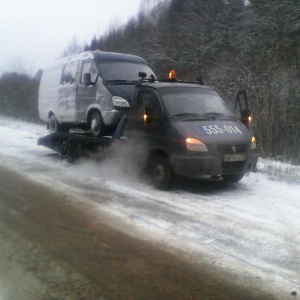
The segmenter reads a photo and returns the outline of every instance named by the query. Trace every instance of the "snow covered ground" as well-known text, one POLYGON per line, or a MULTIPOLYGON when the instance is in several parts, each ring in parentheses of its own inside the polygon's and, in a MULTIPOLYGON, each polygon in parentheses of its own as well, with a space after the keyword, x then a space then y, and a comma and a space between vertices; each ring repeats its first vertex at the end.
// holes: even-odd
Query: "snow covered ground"
POLYGON ((46 127, 15 120, 0 116, 0 148, 1 164, 14 170, 33 180, 77 195, 80 200, 92 204, 97 209, 114 217, 120 226, 137 236, 164 244, 173 249, 181 251, 183 255, 196 264, 200 257, 215 266, 236 274, 237 281, 246 279, 255 284, 260 288, 274 293, 280 299, 291 299, 291 291, 300 290, 300 167, 267 160, 259 159, 258 172, 248 174, 237 184, 230 184, 223 181, 206 179, 195 181, 182 181, 170 192, 159 191, 152 187, 147 178, 142 177, 132 162, 124 159, 125 155, 121 151, 108 160, 100 161, 85 158, 73 165, 61 159, 50 150, 41 146, 37 146, 37 139, 47 133, 46 127))

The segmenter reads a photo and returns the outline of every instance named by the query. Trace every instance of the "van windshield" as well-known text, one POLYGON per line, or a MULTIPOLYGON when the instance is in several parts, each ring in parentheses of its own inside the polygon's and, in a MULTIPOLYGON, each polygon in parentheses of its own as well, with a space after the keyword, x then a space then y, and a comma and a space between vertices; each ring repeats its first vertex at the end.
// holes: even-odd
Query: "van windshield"
POLYGON ((129 81, 137 81, 141 78, 138 75, 139 72, 144 72, 148 75, 146 76, 148 77, 153 74, 154 76, 154 73, 148 65, 141 63, 132 62, 128 61, 115 61, 110 60, 106 61, 103 61, 99 63, 98 64, 99 69, 101 73, 101 74, 105 81, 122 81, 120 80, 129 81))
POLYGON ((223 119, 231 119, 236 118, 232 111, 230 109, 225 103, 216 91, 203 89, 196 87, 171 87, 160 89, 160 93, 162 97, 164 104, 169 116, 175 121, 187 121, 200 120, 223 119))

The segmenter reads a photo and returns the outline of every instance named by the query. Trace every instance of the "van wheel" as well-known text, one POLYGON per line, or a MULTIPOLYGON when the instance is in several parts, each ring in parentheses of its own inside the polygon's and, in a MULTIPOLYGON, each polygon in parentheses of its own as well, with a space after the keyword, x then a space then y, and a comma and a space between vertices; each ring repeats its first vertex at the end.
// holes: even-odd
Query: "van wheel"
POLYGON ((151 169, 150 167, 151 176, 154 186, 159 189, 164 190, 168 190, 171 186, 174 179, 174 174, 172 169, 168 160, 165 156, 159 155, 154 157, 151 163, 151 169))
POLYGON ((49 119, 49 129, 50 133, 55 133, 60 131, 60 125, 54 115, 52 114, 49 119))
POLYGON ((90 121, 90 129, 91 127, 92 134, 94 137, 98 137, 102 136, 104 128, 104 125, 102 117, 100 113, 101 112, 96 111, 94 113, 93 111, 90 121))
POLYGON ((239 174, 230 174, 222 175, 222 177, 225 181, 230 182, 237 182, 241 180, 243 178, 244 174, 245 173, 241 173, 239 174))

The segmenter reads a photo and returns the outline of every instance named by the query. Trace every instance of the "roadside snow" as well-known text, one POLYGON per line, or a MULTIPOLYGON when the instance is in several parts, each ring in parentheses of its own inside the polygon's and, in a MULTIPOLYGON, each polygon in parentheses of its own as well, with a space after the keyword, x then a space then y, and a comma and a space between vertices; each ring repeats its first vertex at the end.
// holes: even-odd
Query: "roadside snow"
POLYGON ((257 170, 262 173, 267 174, 269 178, 275 181, 282 180, 282 181, 286 181, 291 183, 295 182, 296 183, 300 183, 300 166, 293 165, 289 163, 285 163, 268 159, 260 159, 257 165, 257 170))
POLYGON ((116 155, 110 160, 98 161, 90 159, 81 159, 78 164, 72 165, 61 159, 50 150, 36 144, 38 138, 47 133, 46 127, 0 117, 0 146, 1 164, 6 166, 42 184, 46 184, 65 191, 76 192, 83 201, 91 202, 100 210, 112 215, 126 229, 142 238, 156 241, 178 250, 195 263, 204 256, 208 263, 237 274, 239 278, 246 278, 261 288, 269 290, 278 295, 278 299, 290 299, 291 291, 300 289, 300 234, 300 167, 261 159, 258 165, 258 172, 248 174, 237 184, 229 184, 219 180, 214 181, 206 179, 195 181, 180 181, 174 190, 167 192, 159 191, 153 188, 146 178, 140 176, 133 163, 124 160, 122 155, 116 155))

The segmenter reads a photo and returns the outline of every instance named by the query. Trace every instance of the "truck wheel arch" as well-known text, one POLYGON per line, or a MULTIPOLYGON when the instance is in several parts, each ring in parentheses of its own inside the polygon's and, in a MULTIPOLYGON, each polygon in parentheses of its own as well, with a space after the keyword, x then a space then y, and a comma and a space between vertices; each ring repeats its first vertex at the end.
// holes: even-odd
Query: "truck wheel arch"
POLYGON ((154 153, 151 159, 149 159, 149 169, 151 178, 153 183, 156 188, 163 190, 168 190, 172 186, 175 176, 171 165, 168 157, 165 152, 161 152, 159 151, 154 153))
POLYGON ((156 149, 151 149, 148 154, 147 161, 147 168, 149 168, 151 164, 151 162, 155 156, 163 156, 167 159, 169 159, 169 157, 167 153, 164 149, 158 148, 159 149, 155 148, 156 149))

